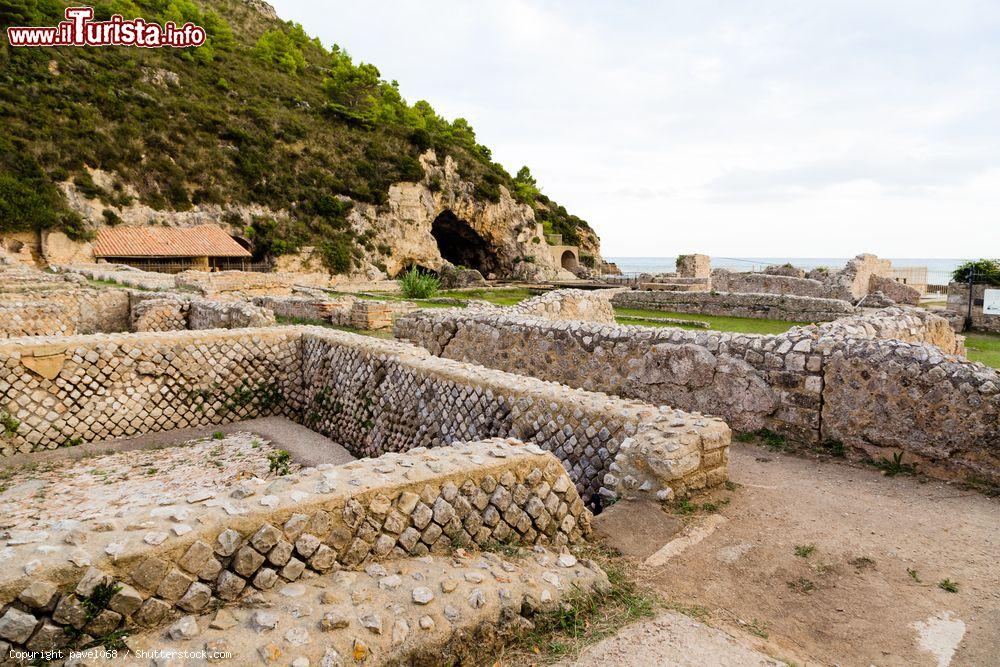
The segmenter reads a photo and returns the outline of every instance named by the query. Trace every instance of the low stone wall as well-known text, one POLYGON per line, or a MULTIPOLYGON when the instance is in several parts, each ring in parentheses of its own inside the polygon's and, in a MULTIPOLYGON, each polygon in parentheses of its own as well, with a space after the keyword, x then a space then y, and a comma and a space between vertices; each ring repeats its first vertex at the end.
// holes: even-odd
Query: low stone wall
POLYGON ((773 336, 552 322, 493 313, 419 312, 397 322, 396 336, 426 347, 433 354, 525 374, 588 389, 720 416, 739 432, 767 428, 808 446, 839 440, 859 453, 880 448, 898 449, 908 458, 918 457, 928 474, 997 479, 1000 472, 1000 421, 997 417, 1000 387, 1000 371, 944 353, 961 350, 962 340, 953 334, 944 319, 915 308, 895 307, 822 325, 798 328, 773 336), (923 443, 942 443, 937 450, 923 443))
POLYGON ((254 305, 271 310, 277 316, 310 320, 342 321, 344 317, 344 312, 349 310, 357 298, 352 296, 333 298, 297 296, 258 296, 253 299, 254 305))
POLYGON ((840 441, 877 459, 888 458, 895 452, 903 452, 903 463, 918 463, 921 470, 935 476, 973 479, 1000 485, 1000 373, 983 365, 945 356, 935 346, 881 340, 847 339, 829 352, 824 364, 823 438, 840 441))
MULTIPOLYGON (((668 311, 698 314, 811 322, 831 321, 857 311, 849 302, 835 299, 785 295, 697 291, 687 292, 651 290, 620 291, 611 300, 615 307, 668 311)), ((767 276, 771 278, 784 278, 780 276, 767 276)))
POLYGON ((867 311, 862 314, 842 318, 819 326, 818 330, 823 337, 836 339, 863 338, 900 341, 914 343, 928 343, 936 346, 945 354, 965 355, 964 337, 956 334, 947 319, 923 309, 904 306, 896 306, 874 311, 867 311))
POLYGON ((496 440, 459 445, 431 452, 420 449, 339 467, 323 466, 287 476, 267 487, 267 503, 253 503, 233 512, 234 502, 209 504, 210 495, 189 498, 188 507, 171 507, 167 512, 150 512, 148 508, 126 509, 89 534, 77 527, 72 543, 85 546, 76 555, 55 547, 38 556, 34 538, 14 539, 8 553, 30 570, 6 567, 0 578, 0 639, 40 651, 65 645, 75 633, 103 637, 123 626, 157 627, 176 617, 177 612, 199 613, 296 580, 390 558, 448 553, 453 546, 492 543, 564 545, 581 540, 590 528, 590 515, 563 468, 549 452, 514 441, 496 440), (197 517, 185 531, 174 530, 193 515, 197 517))
POLYGON ((562 459, 582 495, 592 502, 597 495, 656 494, 667 497, 725 481, 730 430, 719 420, 573 389, 535 379, 434 357, 414 346, 314 327, 281 327, 224 331, 129 334, 10 341, 0 345, 4 374, 0 384, 0 406, 18 421, 13 431, 0 438, 4 455, 185 427, 224 423, 270 414, 285 414, 334 439, 358 457, 495 437, 511 437, 535 443, 562 459), (641 477, 605 478, 626 439, 633 444, 633 453, 647 451, 662 458, 641 477))
POLYGON ((558 289, 523 301, 505 310, 512 315, 541 318, 551 320, 561 320, 584 321, 613 324, 615 320, 614 310, 610 298, 622 289, 600 290, 558 289))
POLYGON ((920 301, 921 293, 915 288, 897 281, 890 277, 875 275, 871 275, 869 285, 869 294, 876 292, 881 292, 887 297, 898 304, 918 305, 920 301))
POLYGON ((174 275, 154 272, 143 271, 129 266, 114 264, 89 264, 87 265, 54 265, 50 268, 60 272, 78 275, 97 280, 111 281, 126 286, 146 290, 167 290, 175 288, 175 282, 174 275))
POLYGON ((262 295, 289 295, 295 280, 295 274, 287 273, 269 273, 228 270, 215 272, 187 271, 174 275, 174 281, 177 288, 193 290, 205 296, 215 296, 233 293, 238 293, 245 296, 262 295))
POLYGON ((83 288, 35 291, 0 292, 0 338, 10 338, 22 336, 39 336, 84 334, 127 330, 129 323, 129 294, 123 290, 100 290, 83 288))
POLYGON ((432 354, 511 371, 582 388, 720 416, 735 429, 746 432, 766 427, 808 441, 818 440, 820 425, 821 354, 813 349, 814 334, 799 329, 782 337, 676 329, 553 322, 494 313, 471 314, 423 311, 399 320, 395 330, 396 336, 427 348, 432 354))
POLYGON ((851 300, 851 293, 844 288, 828 285, 819 280, 773 273, 735 272, 724 269, 715 269, 712 273, 712 288, 718 292, 787 295, 825 299, 851 300))
POLYGON ((153 298, 135 299, 133 294, 131 310, 131 331, 139 332, 184 330, 188 328, 188 316, 189 304, 187 300, 166 296, 153 298))
POLYGON ((276 322, 273 311, 241 301, 212 301, 201 299, 192 299, 189 304, 188 321, 188 328, 193 330, 222 328, 229 329, 273 326, 276 322))

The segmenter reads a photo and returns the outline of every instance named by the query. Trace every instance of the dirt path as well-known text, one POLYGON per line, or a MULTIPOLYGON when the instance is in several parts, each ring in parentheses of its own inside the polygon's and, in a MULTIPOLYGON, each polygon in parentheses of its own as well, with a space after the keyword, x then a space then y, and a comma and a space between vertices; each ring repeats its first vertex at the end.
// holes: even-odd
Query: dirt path
MULTIPOLYGON (((737 487, 694 500, 719 504, 716 512, 701 510, 685 518, 683 530, 669 545, 637 558, 645 563, 638 571, 675 605, 774 657, 799 664, 878 665, 1000 665, 1000 501, 937 482, 925 482, 909 477, 886 478, 874 470, 777 454, 742 444, 732 448, 731 476, 737 487), (957 594, 940 589, 937 582, 947 579, 958 584, 957 594)), ((646 523, 659 523, 659 517, 645 512, 646 523)), ((629 539, 627 535, 611 535, 611 541, 629 539)))

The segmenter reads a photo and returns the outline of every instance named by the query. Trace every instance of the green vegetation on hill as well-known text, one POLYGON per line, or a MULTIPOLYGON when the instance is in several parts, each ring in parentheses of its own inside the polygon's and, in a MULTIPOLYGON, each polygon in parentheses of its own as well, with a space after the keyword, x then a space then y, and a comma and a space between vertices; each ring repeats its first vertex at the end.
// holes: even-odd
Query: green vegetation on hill
MULTIPOLYGON (((383 80, 375 65, 355 62, 340 45, 328 49, 307 35, 302 26, 270 18, 238 0, 96 0, 95 18, 102 21, 115 13, 162 23, 191 21, 206 28, 209 38, 205 46, 187 50, 115 47, 11 48, 4 39, 0 46, 0 115, 4 129, 0 142, 0 232, 60 228, 79 239, 88 235, 82 221, 67 208, 54 184, 71 179, 82 192, 111 206, 129 204, 133 190, 140 201, 160 210, 184 211, 197 204, 257 204, 289 212, 290 220, 257 219, 247 232, 254 240, 258 256, 287 254, 307 242, 318 243, 325 264, 336 273, 350 270, 361 244, 367 248, 372 241, 351 231, 344 220, 352 205, 337 195, 375 204, 385 202, 390 183, 423 179, 418 156, 429 147, 456 160, 462 177, 474 183, 477 198, 496 202, 504 185, 522 202, 534 204, 545 224, 570 239, 587 224, 542 196, 532 178, 530 189, 512 178, 492 157, 465 119, 445 120, 425 100, 410 104, 401 97, 396 82, 383 80), (84 166, 115 173, 117 180, 107 188, 93 182, 84 166)), ((0 25, 56 25, 66 4, 57 0, 0 0, 0 25)))

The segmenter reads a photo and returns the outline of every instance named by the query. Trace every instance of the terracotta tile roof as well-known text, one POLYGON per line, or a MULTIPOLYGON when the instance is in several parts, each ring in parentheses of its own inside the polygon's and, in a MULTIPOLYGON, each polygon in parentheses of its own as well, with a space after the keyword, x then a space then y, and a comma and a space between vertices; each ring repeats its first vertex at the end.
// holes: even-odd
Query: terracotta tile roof
POLYGON ((251 253, 241 246, 220 227, 216 225, 207 224, 188 228, 132 226, 106 227, 99 229, 94 246, 94 257, 250 257, 251 253))

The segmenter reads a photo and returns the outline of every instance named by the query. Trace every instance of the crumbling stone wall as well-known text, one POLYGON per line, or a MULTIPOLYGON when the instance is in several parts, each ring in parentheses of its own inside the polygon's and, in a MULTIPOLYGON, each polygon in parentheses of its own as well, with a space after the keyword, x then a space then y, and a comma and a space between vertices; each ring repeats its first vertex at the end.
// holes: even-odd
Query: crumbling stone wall
POLYGON ((332 298, 305 296, 258 296, 253 299, 253 304, 273 311, 276 316, 313 320, 337 321, 339 324, 344 318, 344 313, 349 310, 357 298, 352 296, 347 296, 332 298))
MULTIPOLYGON (((211 506, 194 497, 187 507, 170 507, 168 514, 125 508, 119 522, 105 522, 106 530, 73 539, 86 549, 73 565, 47 554, 38 559, 32 539, 9 548, 17 563, 35 562, 30 576, 21 568, 6 568, 0 578, 0 641, 39 651, 61 647, 76 633, 105 637, 123 626, 157 628, 176 618, 178 612, 195 614, 242 600, 245 596, 348 567, 379 568, 377 560, 449 553, 454 545, 500 543, 561 546, 581 540, 589 532, 591 515, 557 459, 535 446, 512 441, 493 440, 427 452, 418 448, 406 454, 356 462, 344 467, 323 466, 291 475, 268 487, 268 505, 255 503, 236 516, 219 504, 211 506), (175 529, 193 513, 198 519, 183 532, 175 529), (129 530, 130 525, 143 525, 147 530, 129 530)), ((418 590, 413 603, 427 603, 434 594, 427 588, 428 597, 418 590)), ((575 565, 575 559, 559 567, 575 565)))
POLYGON ((17 428, 1 440, 3 455, 62 446, 81 440, 97 441, 168 429, 224 423, 269 414, 286 414, 335 439, 358 457, 493 437, 512 437, 535 443, 560 457, 584 498, 640 492, 666 497, 721 483, 726 477, 729 428, 719 420, 567 388, 535 379, 433 357, 421 348, 312 326, 220 331, 132 334, 11 341, 0 346, 4 367, 0 405, 19 421, 17 428), (663 459, 641 479, 636 475, 606 478, 623 442, 630 439, 638 451, 656 452, 663 459))
POLYGON ((0 338, 9 338, 21 336, 40 336, 96 333, 127 330, 129 323, 129 294, 123 290, 101 290, 82 288, 78 289, 56 289, 33 291, 0 292, 0 338))
POLYGON ((186 271, 173 276, 176 288, 193 290, 205 296, 215 296, 236 293, 246 296, 261 295, 290 295, 296 276, 290 273, 268 273, 232 270, 214 272, 186 271))
POLYGON ((879 275, 871 275, 869 283, 869 294, 876 292, 882 292, 886 297, 899 304, 918 305, 920 300, 921 294, 917 289, 897 281, 892 278, 879 275))
POLYGON ((613 295, 621 290, 616 289, 604 290, 559 289, 547 292, 541 295, 527 299, 505 310, 510 314, 531 317, 538 317, 551 320, 585 321, 613 324, 615 320, 614 310, 610 300, 613 295))
POLYGON ((830 350, 824 365, 823 438, 840 442, 877 459, 888 458, 895 452, 903 452, 903 463, 918 463, 921 470, 935 476, 964 478, 1000 484, 1000 371, 945 355, 933 345, 853 338, 844 340, 830 350))
POLYGON ((795 328, 782 335, 768 336, 554 322, 492 313, 419 312, 397 322, 396 336, 426 347, 433 354, 557 381, 568 385, 720 416, 739 432, 764 427, 810 446, 838 440, 858 451, 892 447, 921 458, 929 474, 982 475, 983 468, 997 469, 1000 426, 996 413, 1000 380, 999 371, 945 353, 962 351, 962 339, 953 335, 945 319, 919 309, 895 307, 818 326, 795 328), (920 443, 943 443, 938 449, 920 443))
POLYGON ((301 384, 290 370, 298 367, 298 335, 288 329, 260 329, 235 340, 225 331, 119 334, 11 340, 0 344, 0 407, 19 422, 14 433, 0 437, 0 449, 3 456, 58 447, 77 442, 103 441, 156 431, 223 423, 272 414, 289 414, 301 384))
MULTIPOLYGON (((699 314, 812 322, 831 321, 857 311, 849 302, 837 299, 755 293, 736 293, 721 291, 689 291, 633 290, 619 292, 612 299, 613 305, 617 307, 668 311, 699 314)), ((783 279, 783 276, 767 276, 768 279, 783 279)))
POLYGON ((137 299, 133 295, 131 310, 131 331, 138 332, 183 330, 188 328, 188 315, 189 305, 188 301, 171 296, 137 299))
POLYGON ((772 273, 736 272, 725 269, 715 269, 712 273, 712 286, 717 292, 786 295, 827 299, 851 300, 849 292, 841 287, 828 285, 823 281, 801 277, 772 273))
POLYGON ((818 330, 823 337, 835 339, 860 338, 895 340, 913 343, 927 343, 937 346, 943 353, 964 355, 964 337, 956 335, 947 319, 923 309, 904 306, 895 306, 846 317, 819 326, 818 330))
POLYGON ((662 328, 601 325, 578 322, 556 323, 492 313, 473 314, 421 311, 398 321, 395 336, 426 347, 432 354, 507 370, 586 389, 721 416, 736 430, 745 431, 767 428, 810 441, 818 439, 820 424, 821 355, 813 347, 814 335, 797 330, 782 337, 662 328))
POLYGON ((273 326, 276 322, 274 313, 270 310, 241 301, 213 301, 202 299, 192 299, 189 304, 188 321, 188 328, 193 330, 221 328, 229 329, 273 326))
MULTIPOLYGON (((861 254, 848 261, 842 270, 815 270, 804 276, 794 267, 769 267, 761 272, 734 272, 723 269, 712 270, 712 287, 719 292, 773 294, 843 300, 853 303, 873 291, 880 290, 887 293, 879 280, 872 282, 873 277, 883 277, 887 280, 891 279, 891 262, 870 254, 861 254)), ((909 291, 889 287, 902 297, 896 301, 908 303, 909 291)))

